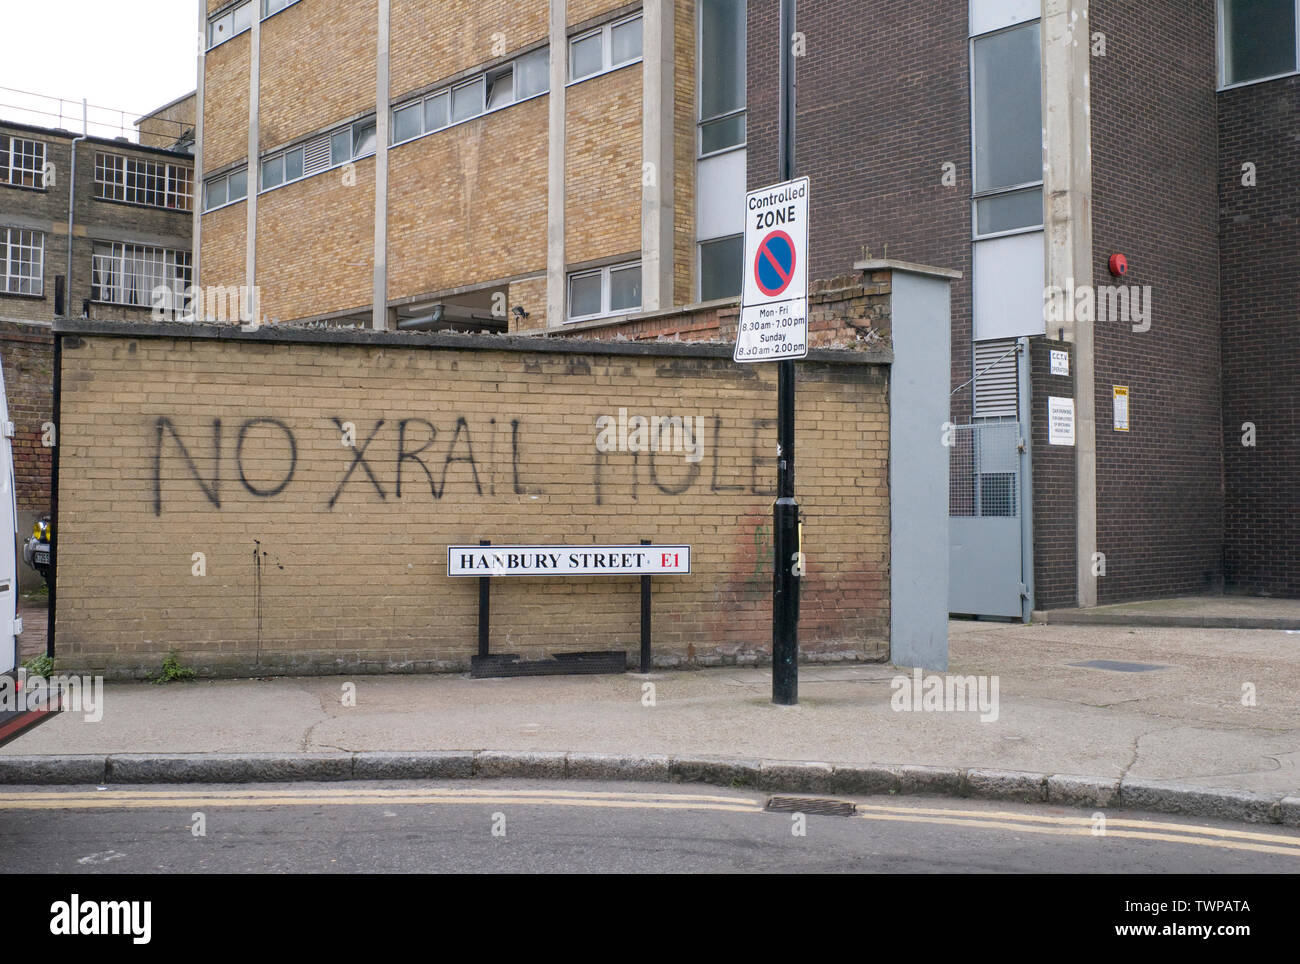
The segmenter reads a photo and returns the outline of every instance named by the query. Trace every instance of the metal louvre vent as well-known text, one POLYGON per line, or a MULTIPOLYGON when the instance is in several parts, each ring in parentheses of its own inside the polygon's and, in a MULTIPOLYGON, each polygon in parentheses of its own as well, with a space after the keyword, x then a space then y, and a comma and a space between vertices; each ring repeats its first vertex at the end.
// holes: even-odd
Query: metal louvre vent
POLYGON ((1018 373, 1016 345, 1016 339, 1003 340, 974 343, 974 369, 976 376, 974 386, 974 404, 973 417, 1018 417, 1018 373))
POLYGON ((315 174, 328 169, 330 165, 330 137, 326 135, 304 145, 304 176, 315 174))

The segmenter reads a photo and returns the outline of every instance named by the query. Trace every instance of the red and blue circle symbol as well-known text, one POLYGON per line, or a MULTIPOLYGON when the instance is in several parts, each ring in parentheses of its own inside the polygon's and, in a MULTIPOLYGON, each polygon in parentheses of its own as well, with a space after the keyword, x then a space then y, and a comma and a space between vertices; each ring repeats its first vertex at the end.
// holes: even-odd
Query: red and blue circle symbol
POLYGON ((768 234, 759 245, 754 266, 754 274, 758 287, 765 296, 774 297, 781 295, 790 285, 794 275, 796 259, 796 252, 793 240, 785 231, 775 230, 768 234))

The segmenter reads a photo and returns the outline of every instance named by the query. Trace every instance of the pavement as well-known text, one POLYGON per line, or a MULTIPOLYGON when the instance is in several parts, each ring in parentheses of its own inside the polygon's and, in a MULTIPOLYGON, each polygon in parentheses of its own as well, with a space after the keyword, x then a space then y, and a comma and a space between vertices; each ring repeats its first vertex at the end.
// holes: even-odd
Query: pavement
POLYGON ((769 668, 744 666, 635 675, 471 680, 467 675, 323 677, 104 684, 103 713, 67 712, 0 748, 0 783, 240 782, 297 779, 390 779, 491 777, 698 781, 794 792, 939 795, 1107 806, 1300 826, 1300 633, 1274 630, 1042 625, 952 621, 950 677, 983 676, 988 697, 997 681, 996 711, 894 709, 895 680, 906 672, 881 664, 802 665, 799 706, 772 706, 769 668))
POLYGON ((1159 626, 1189 628, 1231 628, 1300 630, 1300 599, 1288 599, 1219 595, 1198 595, 1098 606, 1085 609, 1075 608, 1033 612, 1033 621, 1059 625, 1100 625, 1159 626))

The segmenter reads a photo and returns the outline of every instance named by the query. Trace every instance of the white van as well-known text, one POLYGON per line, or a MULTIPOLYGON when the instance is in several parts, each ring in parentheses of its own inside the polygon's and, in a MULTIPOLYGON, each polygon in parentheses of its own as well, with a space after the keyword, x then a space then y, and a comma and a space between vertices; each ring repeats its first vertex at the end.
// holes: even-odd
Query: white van
POLYGON ((0 673, 11 674, 15 672, 18 662, 18 636, 21 632, 21 622, 18 616, 18 566, 17 513, 13 466, 12 440, 14 428, 9 416, 2 366, 0 366, 0 424, 3 428, 0 439, 0 673))

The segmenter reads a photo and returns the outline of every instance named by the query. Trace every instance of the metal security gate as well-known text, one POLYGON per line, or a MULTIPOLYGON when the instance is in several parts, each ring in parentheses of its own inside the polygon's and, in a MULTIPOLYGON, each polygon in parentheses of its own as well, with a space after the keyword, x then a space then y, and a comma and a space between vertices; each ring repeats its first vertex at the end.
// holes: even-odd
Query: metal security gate
POLYGON ((1023 576, 1023 532, 1025 491, 1021 472, 1024 438, 1020 421, 999 421, 952 427, 950 454, 950 565, 949 612, 956 614, 1024 618, 1029 591, 1023 576))

